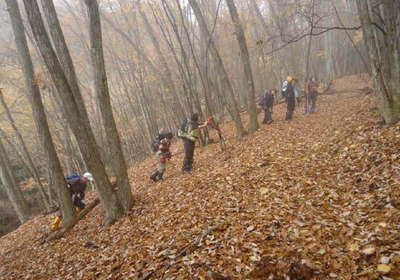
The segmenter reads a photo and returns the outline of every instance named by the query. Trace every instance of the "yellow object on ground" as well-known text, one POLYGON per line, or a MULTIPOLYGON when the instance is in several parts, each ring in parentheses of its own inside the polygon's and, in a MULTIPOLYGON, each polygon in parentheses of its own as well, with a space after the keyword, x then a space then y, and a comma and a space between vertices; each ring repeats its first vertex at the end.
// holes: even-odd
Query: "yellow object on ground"
POLYGON ((76 213, 79 213, 82 209, 78 207, 75 208, 76 213))
POLYGON ((50 227, 51 230, 54 231, 58 229, 60 224, 62 220, 61 218, 62 217, 56 216, 52 223, 50 227))

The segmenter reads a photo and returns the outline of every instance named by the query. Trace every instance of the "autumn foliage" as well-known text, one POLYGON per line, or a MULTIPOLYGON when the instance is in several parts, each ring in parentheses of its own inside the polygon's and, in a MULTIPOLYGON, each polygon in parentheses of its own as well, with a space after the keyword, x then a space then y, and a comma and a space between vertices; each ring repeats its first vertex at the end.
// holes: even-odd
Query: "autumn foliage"
MULTIPOLYGON (((181 156, 177 156, 169 163, 165 180, 155 184, 147 179, 155 160, 150 159, 132 168, 129 173, 137 201, 129 215, 110 227, 101 226, 103 212, 98 206, 60 240, 42 243, 40 238, 47 234, 51 216, 37 217, 0 239, 0 278, 5 279, 284 279, 400 279, 400 248, 399 244, 400 204, 400 125, 387 127, 382 126, 372 95, 363 90, 364 83, 354 76, 337 82, 334 86, 347 88, 334 93, 320 96, 318 114, 302 115, 302 108, 296 109, 294 121, 284 122, 284 106, 279 104, 274 112, 275 122, 238 142, 234 137, 234 125, 228 122, 222 128, 227 136, 227 150, 222 153, 217 143, 196 150, 195 169, 191 174, 180 174, 181 156)), ((179 141, 172 149, 181 149, 179 141)))

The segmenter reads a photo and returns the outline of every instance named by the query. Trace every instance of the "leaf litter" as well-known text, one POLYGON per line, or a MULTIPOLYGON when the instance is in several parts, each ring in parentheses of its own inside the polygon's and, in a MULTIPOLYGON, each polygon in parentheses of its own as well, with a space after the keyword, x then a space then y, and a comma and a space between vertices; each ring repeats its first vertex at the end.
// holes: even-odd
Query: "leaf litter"
MULTIPOLYGON (((277 106, 274 113, 275 122, 240 141, 234 140, 234 125, 228 122, 223 129, 228 138, 228 151, 221 153, 218 144, 196 149, 195 170, 190 174, 180 174, 181 155, 172 159, 167 168, 166 178, 160 183, 151 183, 147 177, 154 163, 151 158, 132 168, 129 173, 136 202, 130 214, 110 227, 101 226, 103 212, 99 206, 91 212, 60 240, 42 244, 37 240, 47 233, 52 216, 37 216, 0 240, 0 279, 288 279, 400 279, 400 124, 390 127, 381 127, 373 96, 350 91, 319 97, 317 114, 306 116, 301 114, 302 108, 296 109, 295 118, 291 123, 283 121, 284 105, 277 106), (214 228, 203 235, 208 228, 214 228)), ((181 149, 181 143, 176 143, 174 148, 181 149)), ((94 199, 92 192, 88 199, 94 199)))

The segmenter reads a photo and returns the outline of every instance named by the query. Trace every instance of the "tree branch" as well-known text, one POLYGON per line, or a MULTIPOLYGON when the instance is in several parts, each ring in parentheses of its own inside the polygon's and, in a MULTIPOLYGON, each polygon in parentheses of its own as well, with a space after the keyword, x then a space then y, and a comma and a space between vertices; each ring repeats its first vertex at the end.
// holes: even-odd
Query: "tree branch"
POLYGON ((300 36, 296 37, 276 48, 265 54, 266 55, 270 55, 282 49, 291 44, 299 41, 306 37, 311 36, 318 36, 323 34, 329 31, 334 30, 358 30, 362 27, 361 26, 349 27, 344 27, 336 26, 334 27, 330 27, 318 32, 312 32, 304 34, 303 34, 300 36))

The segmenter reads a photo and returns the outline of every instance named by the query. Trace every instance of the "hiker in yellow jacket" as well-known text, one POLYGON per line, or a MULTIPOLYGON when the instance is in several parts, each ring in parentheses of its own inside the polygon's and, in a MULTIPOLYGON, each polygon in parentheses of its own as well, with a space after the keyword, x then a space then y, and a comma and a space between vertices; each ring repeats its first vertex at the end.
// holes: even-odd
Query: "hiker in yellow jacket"
POLYGON ((178 133, 178 137, 183 139, 185 157, 184 158, 182 169, 182 172, 189 172, 192 170, 194 153, 195 147, 195 141, 199 138, 200 134, 200 129, 204 128, 209 125, 211 121, 207 120, 205 123, 200 125, 198 122, 198 115, 199 114, 195 113, 182 124, 181 128, 178 133))

